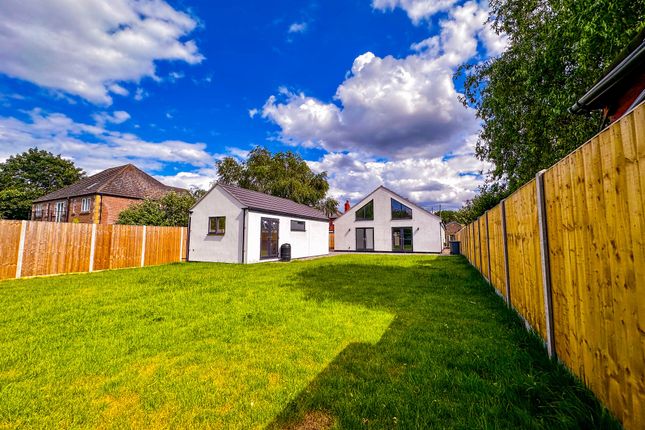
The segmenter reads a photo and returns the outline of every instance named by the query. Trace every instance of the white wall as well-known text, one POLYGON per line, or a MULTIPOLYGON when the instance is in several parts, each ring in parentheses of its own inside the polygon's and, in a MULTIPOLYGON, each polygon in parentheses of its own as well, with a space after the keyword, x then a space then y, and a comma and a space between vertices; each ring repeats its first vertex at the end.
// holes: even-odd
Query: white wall
POLYGON ((189 261, 217 262, 238 263, 242 261, 242 224, 243 212, 239 203, 228 194, 215 186, 193 209, 190 226, 189 261), (226 216, 226 230, 223 236, 208 235, 208 217, 226 216))
POLYGON ((308 219, 275 215, 249 211, 247 217, 247 245, 246 262, 250 263, 254 263, 262 261, 276 261, 274 260, 260 260, 260 246, 261 218, 265 217, 279 220, 279 247, 284 243, 290 243, 292 258, 299 258, 329 254, 329 225, 328 221, 320 221, 308 219), (305 231, 291 231, 291 220, 305 221, 305 231))
POLYGON ((441 252, 443 241, 443 231, 440 218, 427 212, 419 207, 401 199, 384 188, 379 188, 358 205, 353 208, 335 221, 335 250, 343 251, 356 250, 356 235, 355 228, 368 227, 374 228, 374 251, 392 252, 392 227, 412 227, 413 233, 413 252, 441 252), (409 220, 392 220, 391 211, 391 197, 411 208, 413 218, 409 220), (355 221, 355 212, 371 200, 374 200, 374 221, 355 221))

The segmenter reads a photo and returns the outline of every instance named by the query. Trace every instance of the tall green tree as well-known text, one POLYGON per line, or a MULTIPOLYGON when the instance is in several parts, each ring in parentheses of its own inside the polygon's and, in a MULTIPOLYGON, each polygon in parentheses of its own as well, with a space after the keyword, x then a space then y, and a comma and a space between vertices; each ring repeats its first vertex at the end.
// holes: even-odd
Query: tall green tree
POLYGON ((194 190, 190 193, 181 193, 171 192, 158 199, 147 199, 139 203, 133 205, 120 212, 116 224, 135 225, 168 226, 188 226, 189 210, 195 203, 199 195, 203 195, 203 190, 194 190))
POLYGON ((595 83, 632 39, 645 25, 645 0, 490 0, 492 26, 499 32, 509 36, 509 48, 497 58, 478 64, 463 65, 456 74, 465 76, 464 103, 475 108, 483 124, 476 151, 478 158, 492 162, 493 167, 489 180, 493 183, 506 184, 511 192, 534 177, 537 171, 548 167, 598 132, 601 121, 599 113, 588 116, 571 115, 567 109, 595 83))
POLYGON ((32 148, 25 152, 9 157, 6 161, 0 164, 0 218, 11 219, 24 219, 28 217, 31 206, 33 200, 46 194, 76 182, 85 176, 84 171, 74 165, 72 161, 64 159, 59 155, 55 155, 47 151, 32 148))
POLYGON ((240 162, 231 157, 227 157, 217 162, 219 181, 226 184, 234 185, 288 199, 330 212, 332 208, 337 208, 338 204, 336 200, 326 197, 329 187, 326 172, 314 173, 300 155, 290 151, 273 153, 262 147, 257 147, 250 152, 246 161, 240 162))

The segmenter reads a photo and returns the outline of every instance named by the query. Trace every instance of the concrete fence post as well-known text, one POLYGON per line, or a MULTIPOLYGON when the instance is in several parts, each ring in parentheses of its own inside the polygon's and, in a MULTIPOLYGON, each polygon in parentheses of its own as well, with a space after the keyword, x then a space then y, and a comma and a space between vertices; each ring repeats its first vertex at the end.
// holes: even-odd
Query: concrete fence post
POLYGON ((503 246, 503 252, 505 275, 506 301, 509 307, 511 305, 510 277, 509 268, 508 246, 507 237, 507 229, 506 218, 505 199, 501 203, 502 232, 503 246))
POLYGON ((96 246, 97 224, 92 223, 92 227, 91 238, 90 250, 89 265, 89 270, 87 271, 91 272, 94 270, 95 250, 96 246))
POLYGON ((547 170, 542 170, 536 174, 537 204, 541 260, 542 278, 544 297, 546 328, 546 341, 548 353, 551 358, 556 358, 556 353, 554 332, 551 277, 549 259, 549 252, 545 194, 544 189, 544 174, 547 170))
POLYGON ((144 267, 145 266, 145 262, 146 242, 146 225, 143 226, 142 245, 140 267, 144 267))
POLYGON ((489 220, 488 211, 486 211, 485 214, 486 231, 487 247, 488 272, 488 280, 491 285, 492 285, 491 269, 491 262, 490 243, 490 239, 489 220))
POLYGON ((16 273, 15 278, 17 279, 21 277, 22 275, 23 257, 24 253, 26 233, 27 227, 27 221, 22 220, 21 223, 21 227, 18 252, 17 260, 16 273))

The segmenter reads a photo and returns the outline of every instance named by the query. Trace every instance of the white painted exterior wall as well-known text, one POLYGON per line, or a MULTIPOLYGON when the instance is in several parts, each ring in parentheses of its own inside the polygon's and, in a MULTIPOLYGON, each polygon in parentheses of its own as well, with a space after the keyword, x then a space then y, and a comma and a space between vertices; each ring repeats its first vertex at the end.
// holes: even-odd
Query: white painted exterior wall
POLYGON ((387 252, 392 252, 392 227, 412 227, 413 235, 413 252, 441 252, 444 239, 444 231, 442 227, 440 218, 424 210, 418 206, 395 195, 383 187, 379 187, 363 200, 335 221, 335 251, 356 251, 356 228, 374 228, 374 251, 387 252), (412 209, 412 219, 398 220, 393 220, 391 213, 391 198, 396 200, 412 209), (374 220, 368 221, 356 221, 355 212, 370 201, 374 200, 374 220))
POLYGON ((190 220, 189 243, 189 261, 237 263, 242 262, 242 247, 243 211, 239 202, 224 191, 215 187, 193 208, 190 220), (208 217, 226 216, 226 230, 223 236, 208 235, 208 217))
POLYGON ((316 220, 262 213, 243 209, 240 203, 225 191, 215 187, 193 208, 191 216, 189 236, 189 261, 236 263, 243 263, 242 250, 243 236, 245 236, 244 259, 246 263, 253 263, 278 260, 260 260, 260 249, 261 217, 279 219, 279 246, 286 242, 291 244, 292 259, 329 254, 329 221, 316 220), (226 230, 224 235, 220 236, 208 235, 208 217, 226 216, 226 230), (291 220, 305 221, 305 231, 291 231, 291 220), (246 215, 246 223, 242 221, 246 215), (246 224, 246 231, 242 232, 246 224))
POLYGON ((291 246, 291 254, 293 259, 307 257, 329 254, 329 225, 328 221, 323 221, 292 217, 262 213, 250 211, 248 212, 247 233, 247 249, 246 262, 251 263, 264 262, 273 260, 260 260, 260 244, 261 218, 270 218, 279 220, 279 229, 278 240, 279 246, 288 242, 291 246), (305 231, 291 231, 291 220, 305 221, 305 231))

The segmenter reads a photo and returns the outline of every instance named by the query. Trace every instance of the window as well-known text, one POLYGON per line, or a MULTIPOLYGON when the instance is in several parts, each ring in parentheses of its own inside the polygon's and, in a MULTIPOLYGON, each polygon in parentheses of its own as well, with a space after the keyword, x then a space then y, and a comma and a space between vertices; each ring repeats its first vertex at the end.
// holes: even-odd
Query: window
POLYGON ((356 221, 373 220, 374 218, 374 209, 373 200, 366 204, 356 211, 356 221))
POLYGON ((67 216, 66 212, 67 206, 67 202, 65 201, 58 201, 60 202, 56 202, 54 218, 55 222, 63 222, 66 220, 67 216))
POLYGON ((209 235, 224 235, 225 233, 226 217, 209 217, 208 232, 209 235))
POLYGON ((82 198, 81 203, 81 213, 86 213, 90 212, 91 200, 92 199, 88 197, 86 198, 82 198))
POLYGON ((292 220, 291 223, 291 231, 305 231, 305 221, 300 221, 292 220))
POLYGON ((392 219, 412 219, 412 210, 408 207, 397 201, 398 200, 391 199, 391 205, 392 219))
POLYGON ((42 217, 42 206, 41 204, 37 204, 35 207, 35 216, 39 218, 42 217))

